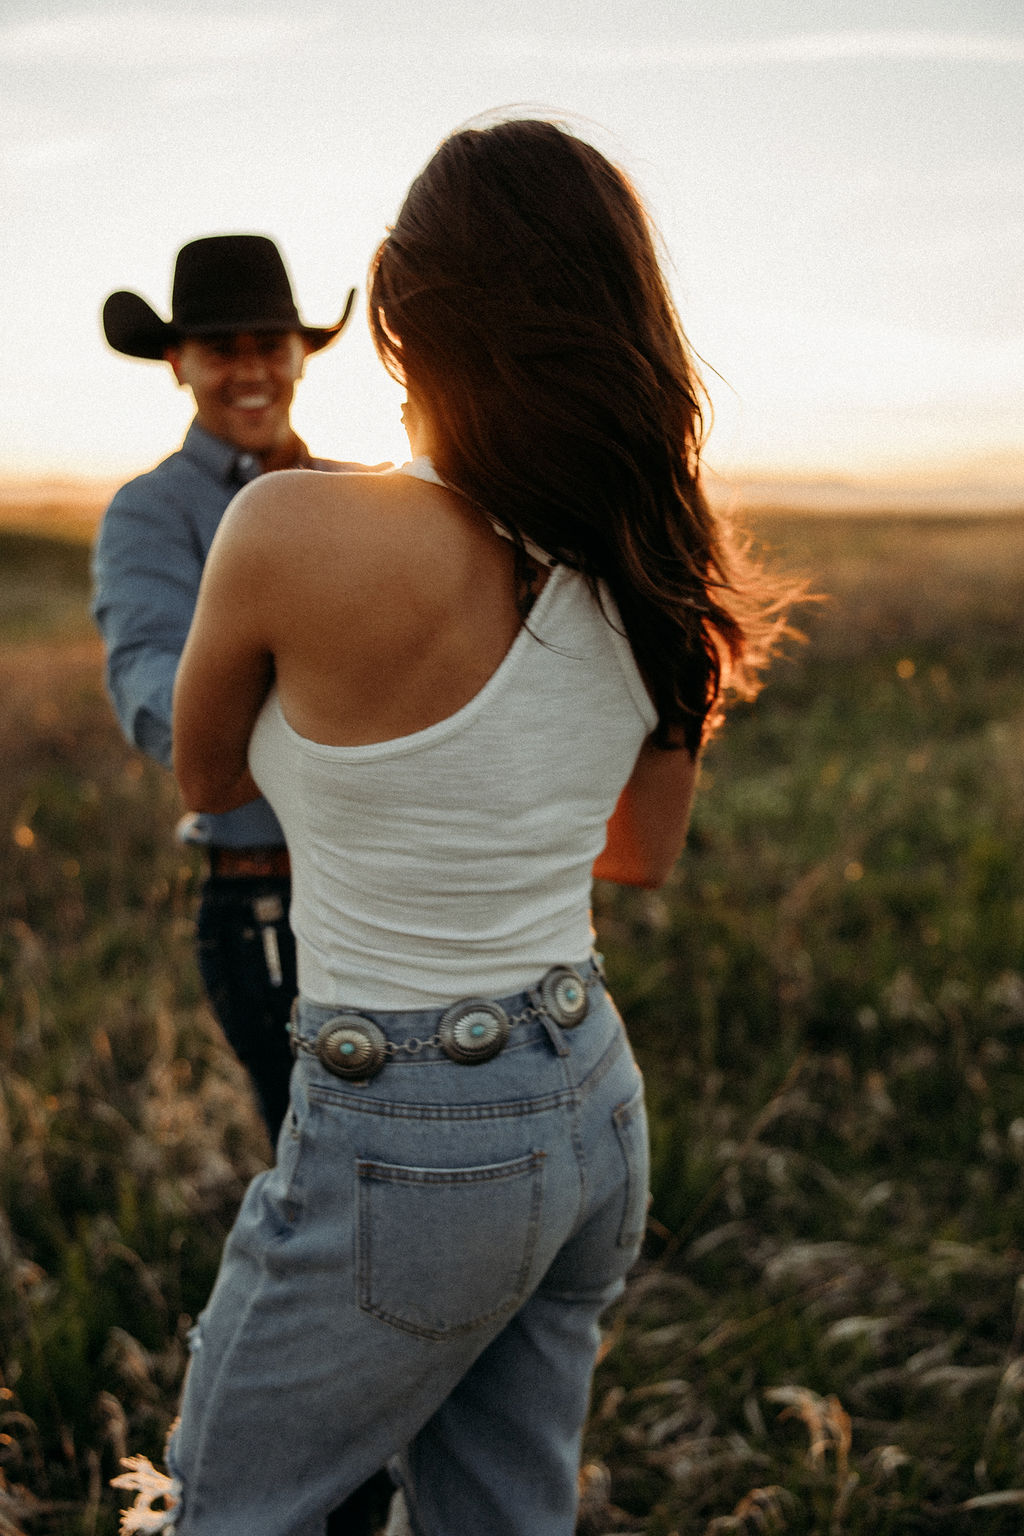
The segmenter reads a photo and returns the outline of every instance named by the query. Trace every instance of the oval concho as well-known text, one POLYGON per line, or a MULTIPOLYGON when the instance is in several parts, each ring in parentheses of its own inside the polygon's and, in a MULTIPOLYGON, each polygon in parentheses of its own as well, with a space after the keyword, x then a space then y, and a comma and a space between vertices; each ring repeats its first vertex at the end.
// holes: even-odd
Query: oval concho
POLYGON ((458 1003, 447 1010, 440 1020, 438 1032, 443 1050, 452 1060, 465 1064, 481 1063, 490 1059, 500 1052, 508 1036, 510 1027, 507 1015, 497 1004, 483 1000, 470 999, 458 1003))
POLYGON ((347 1079, 367 1079, 379 1072, 385 1061, 387 1041, 383 1031, 373 1022, 355 1014, 341 1014, 327 1021, 318 1033, 314 1049, 323 1066, 334 1075, 347 1079))
POLYGON ((556 1022, 564 1028, 573 1028, 582 1022, 588 1011, 589 1001, 587 984, 575 969, 565 966, 553 966, 541 980, 539 990, 544 1007, 556 1022))

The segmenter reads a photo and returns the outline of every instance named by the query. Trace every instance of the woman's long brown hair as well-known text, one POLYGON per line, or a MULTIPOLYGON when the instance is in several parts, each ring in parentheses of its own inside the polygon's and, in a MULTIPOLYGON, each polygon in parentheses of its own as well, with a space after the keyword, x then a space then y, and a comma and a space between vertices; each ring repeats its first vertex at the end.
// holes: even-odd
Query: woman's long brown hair
POLYGON ((712 513, 699 482, 704 393, 657 258, 651 227, 640 199, 625 175, 593 147, 550 121, 521 119, 458 132, 445 141, 414 183, 370 270, 369 313, 374 342, 385 365, 427 408, 435 432, 435 468, 446 482, 506 528, 518 542, 527 537, 584 575, 595 592, 606 582, 658 711, 658 742, 696 752, 719 716, 724 690, 749 698, 785 624, 786 596, 712 513))

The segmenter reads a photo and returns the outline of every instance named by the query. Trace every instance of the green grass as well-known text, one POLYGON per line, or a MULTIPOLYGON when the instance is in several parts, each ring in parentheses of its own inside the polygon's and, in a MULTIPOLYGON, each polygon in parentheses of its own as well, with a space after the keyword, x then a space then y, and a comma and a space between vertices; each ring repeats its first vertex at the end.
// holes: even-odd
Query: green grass
MULTIPOLYGON (((610 974, 647 1078, 654 1156, 652 1221, 646 1254, 609 1328, 587 1440, 586 1532, 705 1536, 772 1531, 841 1536, 1020 1531, 1024 1483, 1024 736, 1019 616, 1024 606, 1024 524, 1015 521, 805 518, 766 521, 763 535, 830 595, 757 702, 736 710, 707 755, 688 851, 667 889, 654 894, 599 888, 596 919, 610 974)), ((241 1190, 267 1153, 238 1069, 210 1025, 193 967, 190 929, 197 871, 171 837, 179 803, 167 778, 120 743, 99 683, 99 650, 86 636, 83 552, 3 534, 6 591, 20 594, 0 638, 0 1148, 0 1536, 104 1536, 116 1527, 108 1479, 125 1447, 157 1456, 183 1370, 185 1330, 204 1299, 241 1190)))
POLYGON ((0 642, 47 638, 66 640, 72 634, 83 636, 89 625, 84 600, 88 577, 89 547, 81 539, 60 539, 38 532, 14 530, 0 526, 0 642))

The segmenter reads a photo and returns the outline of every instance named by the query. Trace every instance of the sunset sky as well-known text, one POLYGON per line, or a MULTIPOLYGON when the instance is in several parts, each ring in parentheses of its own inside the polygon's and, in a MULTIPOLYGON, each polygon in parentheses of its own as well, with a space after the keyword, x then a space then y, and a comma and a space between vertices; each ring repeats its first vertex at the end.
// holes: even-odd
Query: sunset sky
MULTIPOLYGON (((525 105, 563 113, 633 175, 647 199, 670 256, 672 284, 689 337, 703 359, 717 419, 706 457, 722 474, 895 475, 923 471, 1024 485, 1024 17, 1019 0, 739 0, 717 5, 668 0, 515 0, 499 8, 482 0, 393 0, 384 7, 312 0, 140 0, 123 5, 52 0, 4 0, 0 29, 0 253, 0 472, 126 476, 176 447, 190 414, 164 365, 133 363, 105 349, 98 309, 111 288, 135 288, 167 315, 174 252, 185 240, 206 233, 256 229, 273 235, 285 251, 305 319, 332 322, 423 162, 446 131, 490 108, 525 105)), ((370 461, 404 455, 396 390, 373 357, 362 312, 335 348, 311 362, 294 418, 316 452, 370 461)))

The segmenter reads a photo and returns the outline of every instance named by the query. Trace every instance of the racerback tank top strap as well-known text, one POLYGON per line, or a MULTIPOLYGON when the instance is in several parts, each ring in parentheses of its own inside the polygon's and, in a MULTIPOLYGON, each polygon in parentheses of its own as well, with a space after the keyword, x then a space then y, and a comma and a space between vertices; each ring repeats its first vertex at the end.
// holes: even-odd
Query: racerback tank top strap
MULTIPOLYGON (((396 472, 450 489, 437 472, 429 456, 422 455, 399 467, 396 472)), ((527 554, 539 564, 549 569, 557 565, 557 560, 524 535, 523 546, 527 554)), ((500 536, 514 543, 512 533, 493 518, 487 518, 493 529, 500 536)))

